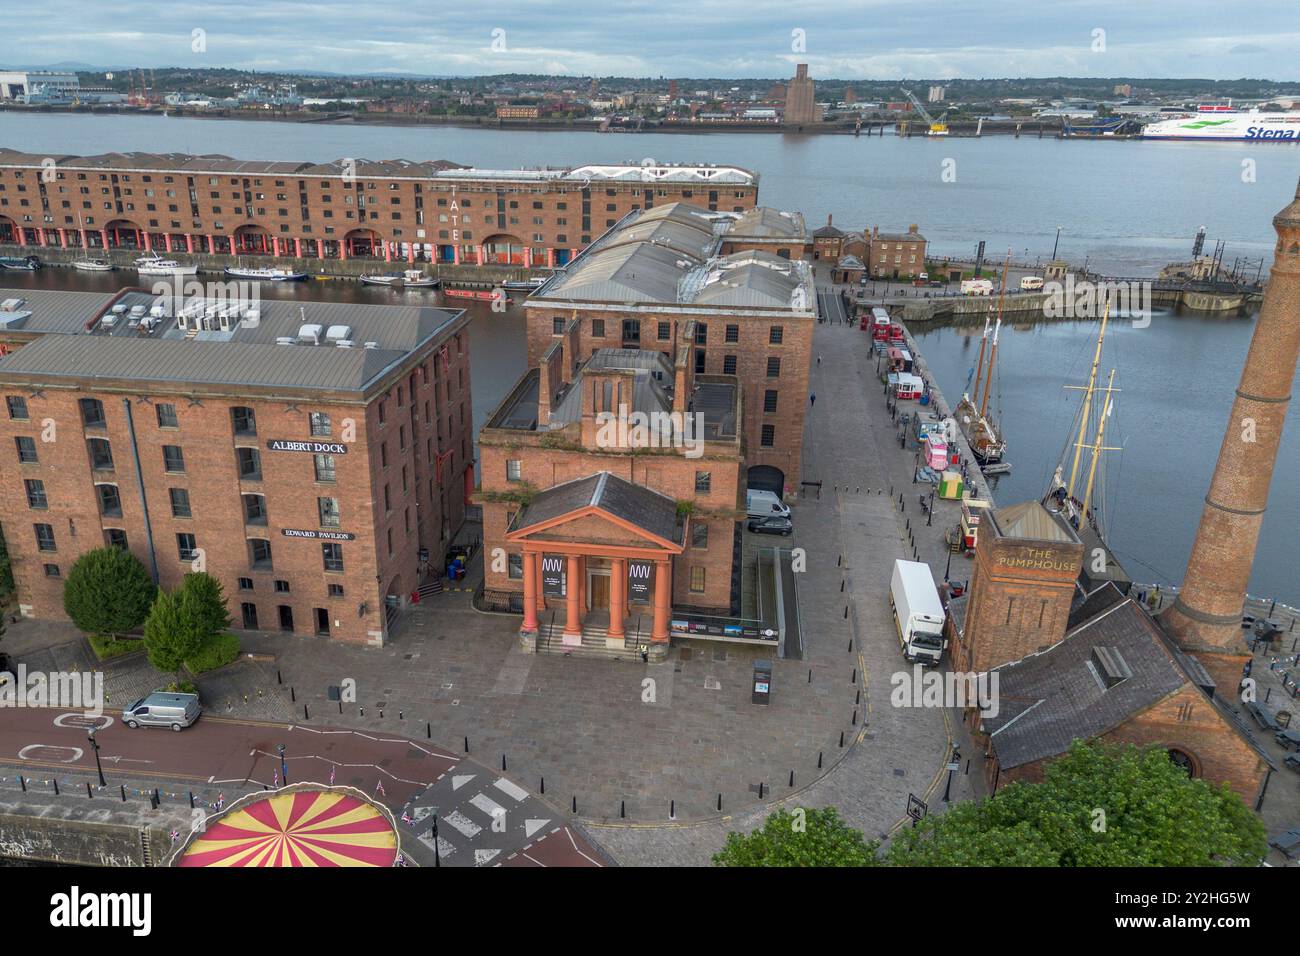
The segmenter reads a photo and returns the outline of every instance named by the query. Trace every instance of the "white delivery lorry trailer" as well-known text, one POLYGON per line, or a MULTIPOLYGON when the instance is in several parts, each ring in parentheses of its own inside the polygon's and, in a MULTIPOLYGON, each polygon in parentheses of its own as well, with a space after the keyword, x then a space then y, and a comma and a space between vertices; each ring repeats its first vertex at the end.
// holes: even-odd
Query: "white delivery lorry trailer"
POLYGON ((939 664, 946 642, 943 635, 945 613, 928 565, 899 559, 894 564, 890 592, 890 603, 903 654, 906 661, 931 666, 939 664))

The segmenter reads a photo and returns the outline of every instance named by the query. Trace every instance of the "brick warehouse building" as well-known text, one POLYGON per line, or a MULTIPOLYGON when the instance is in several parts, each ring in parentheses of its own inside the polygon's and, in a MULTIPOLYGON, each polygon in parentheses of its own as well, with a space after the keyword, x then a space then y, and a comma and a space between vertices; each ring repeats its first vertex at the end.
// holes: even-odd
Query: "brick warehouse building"
POLYGON ((816 305, 811 267, 806 260, 811 242, 800 216, 767 210, 739 215, 715 212, 684 202, 632 213, 596 241, 568 268, 552 277, 526 300, 529 365, 535 368, 576 318, 578 322, 573 354, 586 357, 603 348, 656 350, 675 363, 682 345, 688 346, 693 375, 735 375, 743 385, 743 424, 748 485, 784 493, 798 487, 816 305), (774 237, 788 231, 771 253, 749 245, 758 232, 774 237), (802 257, 788 258, 780 253, 797 251, 802 257), (741 249, 725 255, 729 243, 741 249))
POLYGON ((238 160, 216 155, 113 153, 95 156, 46 156, 0 148, 0 243, 19 244, 36 253, 42 248, 123 249, 181 255, 222 254, 320 260, 365 257, 450 264, 487 264, 525 267, 562 266, 599 235, 631 212, 682 199, 716 211, 741 212, 757 205, 758 175, 737 167, 709 165, 586 165, 560 169, 482 170, 447 162, 340 160, 324 164, 238 160))
POLYGON ((324 635, 347 642, 382 644, 430 564, 440 561, 463 520, 466 496, 473 486, 467 314, 436 309, 265 301, 252 308, 186 308, 183 316, 153 318, 148 311, 158 299, 141 289, 112 294, 0 290, 0 342, 11 352, 0 361, 0 388, 7 400, 0 422, 0 509, 23 615, 63 620, 62 580, 80 553, 108 544, 129 548, 167 589, 176 586, 198 558, 223 585, 236 626, 324 635))

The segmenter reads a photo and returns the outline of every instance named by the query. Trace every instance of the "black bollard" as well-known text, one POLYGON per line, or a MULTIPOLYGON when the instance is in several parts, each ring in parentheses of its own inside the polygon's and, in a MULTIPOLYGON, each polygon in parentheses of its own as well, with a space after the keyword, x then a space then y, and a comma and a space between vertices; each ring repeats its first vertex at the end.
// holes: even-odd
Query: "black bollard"
POLYGON ((625 810, 625 800, 620 802, 620 818, 623 819, 626 817, 625 810))
POLYGON ((811 684, 812 673, 811 669, 809 669, 807 683, 811 684))
POLYGON ((670 800, 670 819, 675 819, 675 800, 670 800))
POLYGON ((277 684, 282 684, 282 678, 281 673, 279 669, 277 669, 277 684))
POLYGON ((502 770, 504 773, 507 769, 506 755, 503 754, 501 762, 502 766, 502 770))
POLYGON ((341 715, 343 712, 342 702, 341 697, 338 703, 338 710, 341 715))
POLYGON ((53 780, 53 785, 55 796, 59 795, 59 790, 57 778, 56 776, 53 780))
POLYGON ((841 749, 844 745, 844 733, 845 732, 841 731, 839 741, 839 746, 841 749))
POLYGON ((304 720, 310 720, 308 705, 304 702, 304 720))
POLYGON ((853 726, 857 725, 858 712, 857 708, 854 708, 852 716, 852 720, 851 722, 853 726))
POLYGON ((20 785, 22 792, 27 792, 26 779, 21 775, 17 778, 19 779, 20 785))
POLYGON ((794 784, 794 772, 792 768, 789 773, 789 781, 788 786, 793 788, 794 784))
POLYGON ((90 782, 88 780, 86 783, 86 790, 88 799, 93 799, 93 795, 90 782))
POLYGON ((122 802, 126 802, 127 797, 124 785, 120 786, 121 792, 121 796, 122 802))
POLYGON ((194 796, 192 790, 188 792, 189 807, 194 810, 195 805, 194 800, 194 796))
POLYGON ((722 795, 723 794, 719 793, 717 799, 717 809, 720 813, 722 809, 722 795))
POLYGON ((291 684, 291 702, 296 702, 296 693, 295 689, 291 684))
POLYGON ((431 722, 426 722, 426 739, 431 739, 431 722))
POLYGON ((848 608, 846 604, 844 611, 843 617, 846 619, 848 618, 848 608))
POLYGON ((759 790, 758 794, 760 801, 763 797, 764 789, 764 785, 762 781, 760 781, 759 786, 759 790))
POLYGON ((576 795, 572 799, 572 812, 576 814, 577 810, 576 795))
POLYGON ((841 582, 841 593, 843 593, 845 589, 845 582, 843 579, 841 582))
POLYGON ((470 753, 470 748, 467 736, 464 739, 464 751, 466 754, 470 753))
POLYGON ((851 684, 856 684, 856 667, 852 671, 851 680, 851 684))
POLYGON ((545 787, 544 776, 540 778, 540 783, 539 794, 545 794, 545 787))
POLYGON ((823 768, 823 752, 819 751, 818 762, 817 766, 819 770, 823 768))

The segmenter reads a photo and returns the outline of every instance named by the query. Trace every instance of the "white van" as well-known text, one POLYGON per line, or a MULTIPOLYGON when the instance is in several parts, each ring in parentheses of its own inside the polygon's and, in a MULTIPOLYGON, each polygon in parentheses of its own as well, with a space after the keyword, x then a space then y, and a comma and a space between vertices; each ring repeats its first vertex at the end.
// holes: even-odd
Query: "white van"
POLYGON ((169 727, 174 731, 179 731, 193 724, 198 718, 201 712, 198 695, 183 693, 156 692, 134 702, 122 711, 123 722, 129 727, 152 726, 169 727))
POLYGON ((789 507, 783 503, 773 491, 750 489, 747 492, 747 517, 753 519, 765 518, 775 516, 790 518, 791 514, 789 507))

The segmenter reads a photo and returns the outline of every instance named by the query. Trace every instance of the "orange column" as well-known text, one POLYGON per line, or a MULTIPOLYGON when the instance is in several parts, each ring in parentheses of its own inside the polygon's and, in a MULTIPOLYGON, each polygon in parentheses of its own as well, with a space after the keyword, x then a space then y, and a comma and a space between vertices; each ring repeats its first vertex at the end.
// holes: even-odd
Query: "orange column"
POLYGON ((627 558, 613 558, 611 564, 610 601, 610 622, 608 634, 611 639, 617 638, 621 642, 625 634, 624 620, 626 607, 627 558))
POLYGON ((566 586, 566 624, 564 632, 565 643, 579 643, 581 634, 578 581, 580 573, 580 561, 578 555, 570 555, 567 559, 566 586), (576 639, 571 642, 570 638, 576 639))
POLYGON ((667 642, 669 638, 669 622, 671 599, 671 575, 670 564, 666 559, 656 562, 656 573, 652 638, 655 642, 667 642))
POLYGON ((537 631, 539 627, 537 611, 538 579, 537 555, 526 551, 523 555, 524 597, 524 615, 523 630, 528 631, 537 631))

